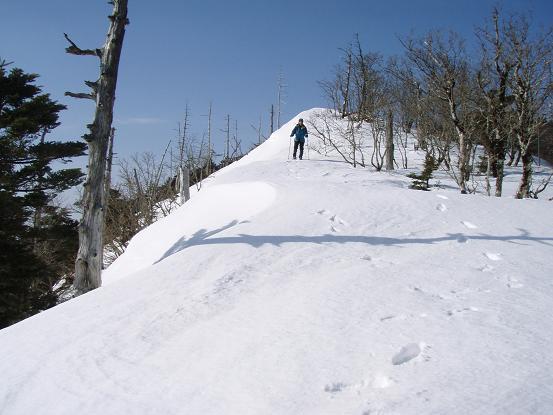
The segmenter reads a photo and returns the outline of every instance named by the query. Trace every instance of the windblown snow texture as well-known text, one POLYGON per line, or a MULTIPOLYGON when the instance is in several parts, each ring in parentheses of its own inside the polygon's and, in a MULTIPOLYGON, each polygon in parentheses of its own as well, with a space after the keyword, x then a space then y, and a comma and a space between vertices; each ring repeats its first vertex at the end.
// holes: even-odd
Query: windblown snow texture
MULTIPOLYGON (((545 200, 519 200, 460 194, 447 176, 439 174, 440 187, 428 192, 410 190, 405 170, 387 174, 352 168, 335 157, 324 157, 311 150, 311 160, 286 163, 290 133, 299 116, 308 121, 315 110, 310 110, 291 120, 248 156, 208 178, 201 191, 177 211, 136 235, 126 252, 103 275, 105 286, 0 332, 0 413, 5 415, 40 414, 480 414, 553 414, 553 357, 550 346, 553 335, 553 248, 552 203, 545 200)), ((515 169, 510 169, 504 192, 513 195, 518 177, 515 169)), ((414 172, 422 167, 423 154, 410 152, 414 172)))

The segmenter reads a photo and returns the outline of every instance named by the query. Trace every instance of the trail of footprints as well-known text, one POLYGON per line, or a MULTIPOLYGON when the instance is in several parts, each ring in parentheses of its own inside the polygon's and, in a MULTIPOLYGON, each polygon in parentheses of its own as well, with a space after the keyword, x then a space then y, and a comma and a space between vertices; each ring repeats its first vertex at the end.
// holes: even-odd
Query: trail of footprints
MULTIPOLYGON (((363 390, 368 388, 377 389, 385 389, 392 386, 397 382, 393 378, 381 372, 377 372, 359 382, 348 383, 343 381, 327 383, 324 387, 324 391, 333 396, 339 393, 346 392, 352 392, 360 395, 363 390)), ((428 363, 431 359, 429 353, 432 347, 422 342, 417 343, 409 343, 400 348, 396 353, 391 356, 389 363, 393 366, 400 366, 412 361, 417 360, 428 363)))
POLYGON ((325 209, 322 209, 318 211, 317 210, 316 214, 328 217, 330 231, 334 233, 339 233, 345 228, 349 228, 350 224, 336 214, 334 214, 329 211, 325 209))
MULTIPOLYGON (((324 391, 333 396, 340 393, 348 391, 360 394, 364 388, 383 389, 392 386, 396 381, 392 378, 378 372, 373 376, 360 382, 349 383, 343 382, 333 382, 324 386, 324 391)), ((431 358, 429 354, 431 347, 423 342, 409 343, 400 348, 390 359, 390 364, 394 366, 406 365, 412 361, 430 362, 431 358)), ((350 226, 337 215, 324 209, 316 212, 317 214, 327 216, 329 223, 332 232, 339 232, 341 228, 350 226)), ((476 306, 463 307, 455 307, 445 311, 445 315, 452 318, 467 313, 476 313, 480 311, 476 306)), ((404 320, 417 316, 400 314, 383 315, 380 320, 384 325, 394 320, 404 320)), ((415 286, 411 288, 416 292, 441 300, 451 300, 452 296, 432 293, 415 286)), ((488 252, 481 253, 485 258, 493 263, 497 263, 503 260, 502 253, 488 252)), ((521 288, 525 286, 515 277, 503 277, 507 282, 508 288, 521 288)), ((496 268, 490 264, 486 264, 477 269, 484 273, 494 273, 496 268)), ((462 226, 470 230, 475 230, 479 227, 470 221, 461 221, 462 226)), ((444 203, 438 203, 435 210, 445 213, 448 209, 444 203)), ((370 262, 375 265, 379 259, 366 255, 360 258, 370 262)), ((457 238, 457 242, 462 243, 468 242, 469 238, 460 234, 457 238)), ((451 291, 452 295, 458 299, 462 298, 457 291, 451 291)), ((448 196, 436 195, 443 200, 447 200, 448 196)), ((427 313, 422 313, 418 317, 423 318, 427 317, 427 313)))
MULTIPOLYGON (((488 259, 492 261, 502 261, 502 253, 484 252, 483 255, 488 259)), ((479 228, 477 225, 469 221, 464 220, 460 222, 463 226, 469 230, 475 230, 479 228)), ((468 243, 470 238, 463 235, 459 234, 456 239, 458 243, 468 243)), ((443 203, 438 203, 436 209, 442 212, 447 211, 447 206, 443 203)), ((486 265, 482 271, 487 272, 492 271, 495 267, 486 265)), ((437 197, 443 200, 448 200, 448 197, 444 195, 438 194, 437 197)))

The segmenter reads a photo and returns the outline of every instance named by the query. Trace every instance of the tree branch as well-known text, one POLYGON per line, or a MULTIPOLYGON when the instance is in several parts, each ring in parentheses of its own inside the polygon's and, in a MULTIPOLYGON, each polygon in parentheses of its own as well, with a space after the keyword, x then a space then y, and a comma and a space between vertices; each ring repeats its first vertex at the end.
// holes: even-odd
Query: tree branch
POLYGON ((70 46, 66 48, 66 52, 70 54, 85 56, 96 56, 100 58, 102 57, 102 50, 100 49, 84 49, 84 50, 78 47, 69 37, 65 32, 64 36, 66 39, 70 44, 70 46))
POLYGON ((92 89, 92 93, 95 97, 96 96, 98 88, 98 81, 84 81, 85 85, 86 85, 92 89))
POLYGON ((65 96, 82 99, 90 99, 94 101, 96 101, 96 94, 94 93, 90 94, 84 93, 79 93, 65 92, 65 96))

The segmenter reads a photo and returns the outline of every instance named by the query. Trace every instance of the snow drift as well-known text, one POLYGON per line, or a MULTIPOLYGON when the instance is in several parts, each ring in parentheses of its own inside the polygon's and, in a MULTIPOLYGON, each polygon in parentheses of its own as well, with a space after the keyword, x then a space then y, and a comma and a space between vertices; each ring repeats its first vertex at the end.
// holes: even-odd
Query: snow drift
MULTIPOLYGON (((551 346, 553 295, 553 235, 551 201, 460 195, 446 176, 441 178, 441 187, 431 192, 411 191, 403 172, 376 173, 309 152, 311 160, 287 161, 290 133, 296 117, 245 158, 213 175, 196 196, 174 213, 136 235, 126 252, 103 274, 106 286, 0 331, 0 413, 5 414, 415 414, 437 413, 458 414, 550 414, 553 410, 553 379, 551 346)), ((505 188, 515 187, 515 171, 505 188)), ((308 120, 315 109, 298 114, 308 120)))

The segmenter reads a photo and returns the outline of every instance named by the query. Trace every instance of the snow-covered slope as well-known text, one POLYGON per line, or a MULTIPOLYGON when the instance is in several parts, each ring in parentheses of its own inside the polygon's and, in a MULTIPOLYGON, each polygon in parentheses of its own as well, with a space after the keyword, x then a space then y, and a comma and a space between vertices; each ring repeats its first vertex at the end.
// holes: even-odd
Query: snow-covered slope
MULTIPOLYGON (((402 173, 375 173, 309 152, 311 160, 287 161, 290 133, 296 117, 244 159, 215 174, 189 203, 135 236, 127 252, 104 273, 104 287, 0 331, 0 414, 486 414, 553 414, 553 319, 553 248, 552 203, 544 200, 519 200, 459 194, 444 177, 442 189, 429 192, 412 191, 402 173)), ((313 110, 298 115, 309 119, 313 110)))

